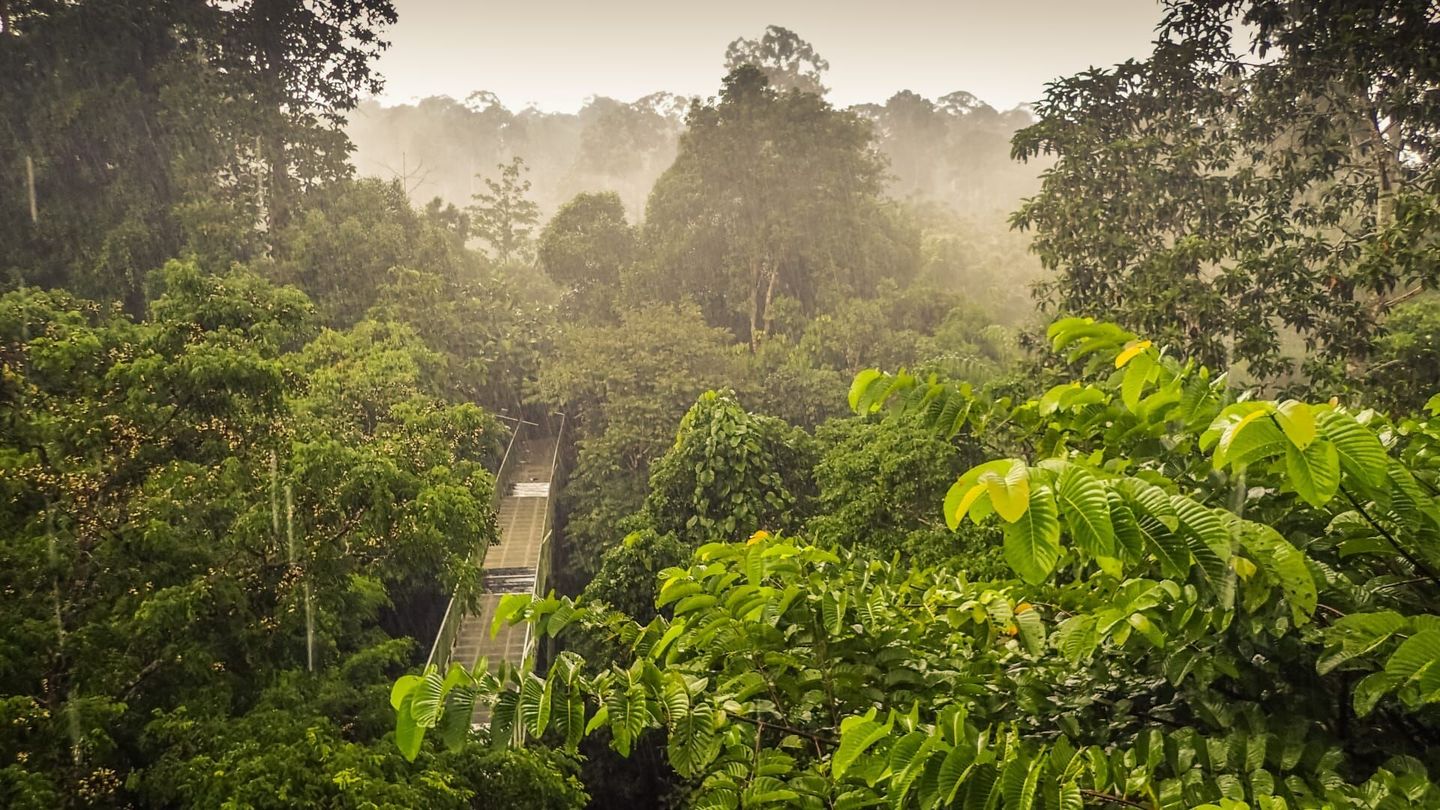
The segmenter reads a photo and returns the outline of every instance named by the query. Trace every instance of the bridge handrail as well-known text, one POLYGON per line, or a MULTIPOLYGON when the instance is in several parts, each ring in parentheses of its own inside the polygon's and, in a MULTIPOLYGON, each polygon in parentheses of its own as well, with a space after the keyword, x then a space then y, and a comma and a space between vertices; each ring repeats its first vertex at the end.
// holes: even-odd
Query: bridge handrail
MULTIPOLYGON (((542 529, 542 540, 532 595, 537 598, 545 596, 550 564, 553 531, 552 526, 555 509, 555 489, 560 449, 563 443, 566 415, 560 412, 560 424, 555 433, 555 444, 548 478, 550 485, 542 529)), ((525 640, 522 647, 522 659, 529 658, 532 654, 535 641, 531 633, 531 626, 527 624, 525 640)))
MULTIPOLYGON (((432 664, 443 668, 448 663, 464 612, 456 609, 456 595, 452 593, 439 629, 425 664, 427 670, 432 664), (436 658, 443 648, 443 659, 436 658)), ((498 514, 500 506, 513 465, 513 450, 520 435, 528 423, 524 422, 516 422, 500 464, 495 473, 491 504, 493 513, 498 514)), ((482 568, 488 545, 482 547, 473 561, 477 568, 482 568)))

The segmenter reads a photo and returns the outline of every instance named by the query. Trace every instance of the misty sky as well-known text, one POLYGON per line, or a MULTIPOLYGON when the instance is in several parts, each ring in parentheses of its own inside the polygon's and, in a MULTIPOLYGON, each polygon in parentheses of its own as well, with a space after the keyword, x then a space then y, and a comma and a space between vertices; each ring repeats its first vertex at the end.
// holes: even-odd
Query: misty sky
POLYGON ((831 100, 840 105, 883 101, 899 89, 909 89, 931 98, 965 89, 1002 110, 1037 98, 1051 78, 1148 54, 1153 29, 1162 12, 1157 0, 803 0, 611 0, 541 0, 498 2, 487 0, 395 0, 400 20, 388 33, 393 45, 378 64, 388 83, 383 100, 393 103, 441 93, 462 99, 473 90, 491 90, 512 110, 531 104, 550 111, 575 111, 589 95, 605 95, 628 101, 660 89, 688 95, 712 95, 718 88, 726 45, 738 36, 758 37, 768 23, 788 27, 810 41, 830 64, 831 100))

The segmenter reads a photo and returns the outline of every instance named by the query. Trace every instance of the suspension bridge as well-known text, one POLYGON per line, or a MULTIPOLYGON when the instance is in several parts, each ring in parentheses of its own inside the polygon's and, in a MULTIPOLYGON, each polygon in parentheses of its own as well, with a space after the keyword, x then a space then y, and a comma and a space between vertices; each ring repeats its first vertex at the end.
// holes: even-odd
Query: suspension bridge
MULTIPOLYGON (((469 610, 452 596, 426 663, 445 671, 452 662, 471 668, 483 657, 496 669, 502 661, 518 666, 536 650, 528 625, 502 626, 496 635, 490 633, 498 602, 508 593, 544 594, 550 571, 554 507, 552 484, 555 480, 564 425, 563 414, 552 424, 517 421, 496 476, 494 506, 498 517, 499 542, 482 550, 476 561, 481 568, 483 591, 475 606, 469 610)), ((483 724, 487 718, 478 709, 474 722, 483 724)))

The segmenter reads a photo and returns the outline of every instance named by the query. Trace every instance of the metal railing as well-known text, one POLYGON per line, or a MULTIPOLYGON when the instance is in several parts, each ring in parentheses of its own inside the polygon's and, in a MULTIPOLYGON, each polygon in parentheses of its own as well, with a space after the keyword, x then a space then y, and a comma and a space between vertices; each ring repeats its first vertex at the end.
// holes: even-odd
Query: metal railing
MULTIPOLYGON (((443 669, 448 665, 463 617, 463 608, 457 608, 456 594, 452 593, 439 629, 425 664, 427 670, 432 664, 443 669)), ((508 480, 513 469, 514 449, 520 435, 530 423, 517 420, 499 466, 494 475, 494 484, 491 502, 492 512, 498 514, 501 501, 505 493, 508 480)), ((483 569, 488 544, 480 548, 472 562, 477 569, 483 569)))
MULTIPOLYGON (((548 478, 550 485, 542 529, 542 541, 537 564, 532 595, 537 598, 544 597, 549 578, 553 532, 553 522, 556 506, 555 487, 566 420, 564 413, 559 413, 559 424, 555 431, 555 443, 548 478)), ((534 654, 537 641, 532 634, 532 625, 526 624, 525 639, 522 649, 522 659, 528 659, 534 654)))

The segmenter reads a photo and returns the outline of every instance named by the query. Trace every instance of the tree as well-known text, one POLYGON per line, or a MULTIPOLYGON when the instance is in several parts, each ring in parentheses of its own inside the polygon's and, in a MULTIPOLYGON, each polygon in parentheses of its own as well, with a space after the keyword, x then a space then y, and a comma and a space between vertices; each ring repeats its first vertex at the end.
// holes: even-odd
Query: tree
POLYGON ((651 466, 648 494, 641 514, 645 524, 659 534, 673 534, 693 547, 708 541, 742 538, 762 529, 777 531, 799 524, 810 496, 810 472, 815 463, 809 436, 775 418, 747 413, 731 393, 703 393, 681 420, 673 446, 651 466))
POLYGON ((663 298, 681 294, 697 300, 711 323, 733 328, 755 347, 773 326, 772 305, 778 295, 794 297, 808 314, 847 295, 868 295, 882 277, 905 278, 915 273, 919 239, 881 199, 883 164, 870 150, 870 127, 857 116, 836 110, 815 94, 778 93, 756 67, 746 65, 727 75, 718 101, 693 106, 675 164, 657 181, 647 208, 644 239, 653 251, 649 275, 637 281, 646 295, 663 298))
POLYGON ((622 311, 619 325, 572 324, 561 332, 541 363, 536 382, 536 400, 568 414, 577 455, 561 504, 567 516, 564 535, 567 567, 576 577, 589 578, 597 569, 601 554, 629 532, 622 521, 639 511, 644 500, 651 462, 661 457, 675 441, 674 426, 703 392, 720 386, 737 375, 737 359, 730 349, 732 338, 725 331, 709 327, 694 308, 653 305, 622 311))
POLYGON ((1079 806, 1298 807, 1440 805, 1427 761, 1440 687, 1427 675, 1440 661, 1429 612, 1440 594, 1440 507, 1430 457, 1440 445, 1437 420, 1411 420, 1399 431, 1370 412, 1337 403, 1236 399, 1220 377, 1114 325, 1073 317, 1050 327, 1052 346, 1084 374, 1025 402, 991 399, 967 385, 871 370, 856 376, 849 401, 855 411, 947 436, 969 435, 1025 456, 986 460, 960 473, 935 509, 952 529, 966 522, 998 529, 1007 576, 977 582, 961 561, 931 569, 758 533, 746 541, 703 545, 689 564, 662 572, 655 602, 661 613, 642 626, 601 607, 550 596, 516 595, 499 612, 543 635, 579 626, 628 640, 631 657, 594 669, 565 652, 546 673, 427 672, 397 681, 392 701, 414 757, 424 731, 454 711, 467 718, 474 698, 494 707, 492 733, 521 744, 545 736, 570 749, 593 728, 605 726, 622 755, 656 729, 673 768, 693 786, 692 802, 723 807, 775 804, 818 808, 853 802, 919 807, 976 806, 1067 808, 1079 806), (419 721, 404 708, 422 699, 445 710, 419 721))
POLYGON ((389 0, 320 4, 286 0, 258 0, 221 4, 163 0, 123 3, 86 0, 72 3, 30 2, 8 5, 9 25, 0 54, 0 72, 8 78, 0 88, 0 176, 6 188, 24 189, 33 165, 37 197, 37 221, 31 221, 27 195, 4 194, 0 241, 7 246, 4 271, 21 283, 71 287, 81 294, 122 301, 133 316, 144 315, 147 277, 171 257, 192 251, 215 270, 268 253, 267 240, 289 223, 301 193, 320 183, 349 175, 348 143, 339 125, 360 94, 379 90, 370 64, 384 46, 378 31, 395 18, 389 0))
POLYGON ((823 75, 829 68, 829 63, 816 52, 813 46, 792 31, 779 26, 769 25, 760 39, 738 38, 730 43, 725 53, 725 70, 727 74, 749 64, 763 71, 770 85, 782 91, 792 90, 822 96, 829 90, 822 85, 823 75))
POLYGON ((620 289, 621 273, 634 262, 638 254, 638 242, 635 230, 627 223, 623 206, 618 195, 612 192, 582 194, 565 204, 546 225, 539 239, 537 255, 541 267, 554 282, 568 292, 570 309, 605 314, 614 304, 613 298, 620 289))
MULTIPOLYGON (((63 805, 129 803, 166 746, 153 744, 151 722, 182 710, 210 729, 243 712, 285 673, 342 668, 390 635, 429 635, 450 591, 468 599, 480 584, 471 559, 498 533, 490 503, 502 428, 477 406, 449 404, 431 394, 427 370, 440 360, 402 325, 363 322, 345 333, 318 329, 313 306, 297 289, 272 286, 254 274, 204 275, 193 264, 171 263, 147 321, 136 322, 103 305, 29 287, 0 297, 0 489, 0 587, 7 595, 0 613, 0 707, 7 731, 0 733, 0 795, 61 796, 63 805)), ((389 645, 386 660, 408 658, 408 640, 389 645)), ((247 757, 239 750, 224 754, 227 763, 247 757)), ((237 741, 255 725, 235 727, 237 741)), ((383 682, 375 665, 368 685, 383 682)))
POLYGON ((981 579, 993 578, 999 569, 983 562, 985 546, 994 546, 993 533, 974 531, 972 542, 961 545, 934 508, 960 473, 981 456, 973 445, 956 452, 955 444, 930 430, 898 421, 836 420, 816 432, 816 442, 823 448, 813 471, 818 497, 806 532, 825 547, 863 550, 881 559, 897 553, 917 563, 932 565, 947 559, 962 558, 966 571, 981 579))
POLYGON ((496 259, 502 263, 523 257, 529 249, 530 235, 539 218, 538 206, 527 198, 531 183, 521 174, 527 170, 524 162, 518 155, 508 164, 499 164, 500 180, 484 178, 488 191, 471 195, 476 202, 469 209, 473 232, 490 245, 496 259))
POLYGON ((345 160, 350 146, 342 129, 345 114, 355 108, 362 94, 378 95, 384 83, 371 65, 389 44, 379 36, 383 26, 394 24, 397 18, 392 0, 354 0, 344 3, 308 3, 303 0, 245 0, 229 9, 221 53, 221 66, 243 77, 248 97, 261 105, 260 148, 269 170, 265 194, 266 210, 272 231, 288 225, 295 195, 312 181, 345 178, 351 171, 345 160))
POLYGON ((1244 363, 1251 375, 1272 380, 1294 365, 1282 352, 1282 334, 1299 333, 1318 366, 1363 363, 1389 304, 1434 281, 1434 240, 1420 235, 1436 217, 1435 159, 1440 105, 1422 90, 1437 81, 1432 10, 1426 2, 1177 2, 1167 3, 1152 56, 1052 83, 1036 110, 1041 120, 1015 136, 1016 156, 1056 155, 1040 194, 1017 211, 1013 222, 1036 233, 1035 250, 1057 276, 1042 288, 1044 300, 1057 311, 1117 319, 1166 341, 1174 341, 1211 366, 1244 363), (1248 40, 1248 54, 1234 51, 1232 42, 1248 40))
POLYGON ((382 291, 407 269, 432 274, 455 286, 477 283, 485 275, 482 257, 466 249, 457 221, 438 210, 435 215, 414 210, 399 183, 369 179, 337 181, 303 196, 303 211, 292 218, 289 225, 273 234, 278 259, 252 262, 251 266, 281 282, 301 287, 314 300, 327 324, 341 329, 357 323, 380 301, 382 291))

